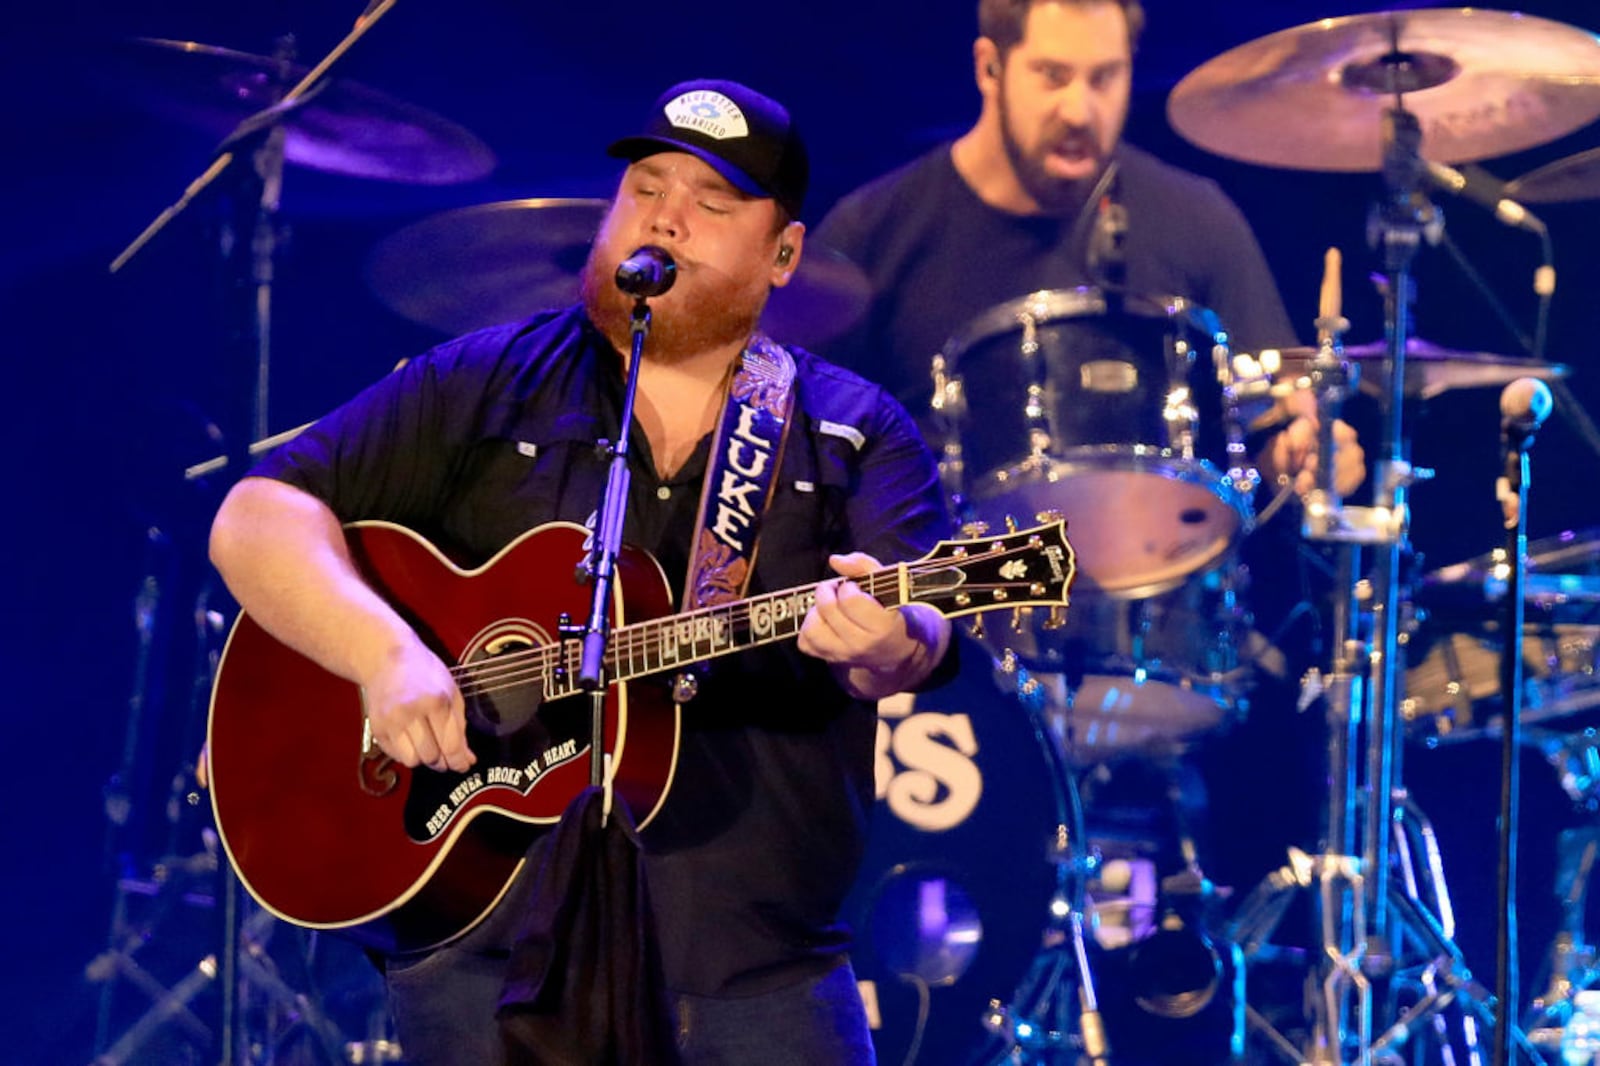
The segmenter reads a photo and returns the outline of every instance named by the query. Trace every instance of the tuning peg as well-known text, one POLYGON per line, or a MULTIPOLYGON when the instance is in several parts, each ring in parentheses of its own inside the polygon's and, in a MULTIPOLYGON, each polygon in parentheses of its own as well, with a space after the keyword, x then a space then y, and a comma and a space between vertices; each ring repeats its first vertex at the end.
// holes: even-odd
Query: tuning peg
POLYGON ((979 614, 973 616, 969 629, 970 636, 981 641, 986 636, 983 615, 979 614))
POLYGON ((1061 510, 1052 508, 1041 510, 1035 513, 1035 519, 1040 524, 1051 524, 1064 521, 1064 514, 1061 510))
POLYGON ((1058 630, 1065 627, 1067 619, 1064 609, 1058 606, 1052 606, 1049 610, 1045 620, 1041 625, 1044 630, 1051 631, 1058 630))
POLYGON ((1005 519, 1006 528, 1008 533, 1014 533, 1018 530, 1018 525, 1014 517, 1008 514, 1005 519))
POLYGON ((1010 628, 1013 633, 1020 634, 1024 632, 1026 628, 1023 619, 1025 613, 1031 613, 1031 609, 1018 607, 1012 609, 1010 628))
POLYGON ((978 520, 973 520, 963 523, 960 527, 960 531, 963 536, 970 539, 980 538, 988 532, 989 525, 986 521, 978 520))

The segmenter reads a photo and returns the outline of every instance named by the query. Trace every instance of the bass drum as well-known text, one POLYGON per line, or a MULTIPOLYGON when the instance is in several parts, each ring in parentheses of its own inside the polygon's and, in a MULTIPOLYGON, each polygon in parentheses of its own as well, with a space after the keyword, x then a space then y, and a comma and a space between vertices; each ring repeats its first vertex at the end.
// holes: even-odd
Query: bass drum
POLYGON ((963 668, 957 679, 928 693, 892 697, 880 702, 877 749, 877 795, 863 871, 843 910, 856 935, 852 957, 873 1028, 880 1063, 958 1064, 981 1061, 998 1046, 982 1023, 991 998, 1008 1002, 1042 946, 1052 899, 1065 891, 1067 867, 1056 861, 1058 838, 1068 823, 1066 766, 1055 736, 1017 702, 1000 696, 989 678, 989 656, 969 643, 962 646, 963 668))
POLYGON ((1086 854, 1105 859, 1105 874, 1087 882, 1091 968, 1100 987, 1104 1017, 1113 1048, 1138 1049, 1162 1042, 1169 1063, 1220 1062, 1232 1038, 1238 971, 1231 956, 1197 934, 1174 930, 1159 919, 1172 916, 1159 898, 1160 871, 1176 862, 1175 814, 1167 810, 1175 780, 1153 763, 1126 763, 1085 793, 1087 840, 1079 838, 1073 814, 1073 779, 1055 730, 1043 715, 995 691, 992 660, 974 643, 963 641, 961 675, 935 691, 880 702, 877 753, 877 795, 863 870, 843 910, 856 935, 852 954, 880 1063, 953 1066, 1004 1061, 1008 1045, 990 1026, 993 1000, 1013 1013, 998 1028, 1042 1014, 1052 1028, 1076 1031, 1077 970, 1055 903, 1070 900, 1086 854))

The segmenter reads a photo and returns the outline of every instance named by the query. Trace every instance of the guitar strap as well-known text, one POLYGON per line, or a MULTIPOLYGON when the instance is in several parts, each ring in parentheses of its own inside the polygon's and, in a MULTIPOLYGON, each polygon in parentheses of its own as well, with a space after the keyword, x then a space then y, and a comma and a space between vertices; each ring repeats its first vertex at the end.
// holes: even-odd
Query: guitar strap
POLYGON ((793 415, 796 368, 791 354, 760 332, 753 334, 730 384, 709 456, 684 587, 682 610, 689 611, 743 598, 755 564, 761 521, 771 499, 793 415))

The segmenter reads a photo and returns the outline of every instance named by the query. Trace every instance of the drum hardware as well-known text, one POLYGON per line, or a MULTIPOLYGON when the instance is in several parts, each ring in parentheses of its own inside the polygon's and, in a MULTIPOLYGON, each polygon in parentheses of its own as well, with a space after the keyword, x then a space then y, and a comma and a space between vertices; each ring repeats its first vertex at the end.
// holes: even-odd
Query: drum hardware
POLYGON ((1100 855, 1086 844, 1079 792, 1055 734, 1042 717, 1025 704, 1000 705, 979 654, 964 654, 962 672, 951 684, 929 692, 882 701, 879 718, 878 803, 865 866, 870 872, 877 854, 887 847, 895 860, 880 877, 864 879, 845 908, 864 941, 855 965, 877 1008, 876 1043, 880 1061, 914 1063, 930 1047, 941 1061, 1003 1061, 1016 1048, 1063 1049, 1096 1040, 1098 1014, 1085 937, 1086 885, 1100 871, 1100 855), (967 713, 967 700, 983 701, 976 713, 967 713), (1011 872, 1001 880, 992 873, 1002 865, 1011 872), (994 1003, 997 994, 1015 990, 1009 999, 994 1003))
MULTIPOLYGON (((271 57, 258 57, 192 42, 144 39, 133 42, 148 85, 180 67, 180 87, 173 93, 170 80, 152 86, 160 110, 225 133, 211 164, 110 263, 112 273, 121 269, 161 230, 225 173, 230 176, 219 245, 224 277, 228 402, 221 436, 227 455, 188 473, 191 478, 225 467, 241 475, 253 454, 285 438, 269 436, 271 308, 285 167, 290 164, 355 176, 435 184, 466 180, 488 172, 494 157, 467 132, 353 83, 325 80, 337 61, 392 8, 395 0, 376 0, 344 39, 310 70, 296 65, 292 37, 280 38, 271 57)), ((172 990, 162 990, 151 1009, 96 1061, 113 1062, 145 1041, 214 980, 219 1001, 216 1029, 204 1026, 207 1046, 224 1066, 250 1059, 250 1044, 279 1038, 251 1030, 268 1012, 252 1010, 264 1003, 310 1034, 331 1062, 341 1059, 340 1035, 313 997, 296 992, 279 976, 262 948, 272 917, 247 907, 232 868, 212 858, 217 871, 212 906, 219 917, 219 943, 172 990)), ((189 781, 187 769, 174 779, 173 809, 183 810, 189 781)), ((197 672, 195 692, 210 691, 210 656, 197 672)), ((135 973, 130 961, 120 954, 109 967, 113 973, 135 973)), ((114 932, 127 915, 120 898, 113 917, 114 932)), ((197 619, 211 619, 210 609, 197 609, 197 619)), ((97 1044, 109 1035, 102 1023, 97 1044)))
MULTIPOLYGON (((567 305, 578 300, 581 272, 609 201, 592 198, 526 198, 454 208, 419 220, 382 239, 370 252, 366 266, 366 283, 380 302, 403 318, 453 336, 519 319, 540 310, 567 305)), ((872 291, 862 270, 841 253, 811 242, 787 285, 772 290, 761 319, 761 329, 788 342, 815 347, 845 332, 864 315, 872 291)))
MULTIPOLYGON (((1328 727, 1329 793, 1322 854, 1291 851, 1289 864, 1267 877, 1242 904, 1230 930, 1248 961, 1273 932, 1296 892, 1314 890, 1320 917, 1321 950, 1308 984, 1311 1025, 1306 1061, 1370 1064, 1374 1055, 1408 1040, 1413 1029, 1463 998, 1463 982, 1451 980, 1442 992, 1436 982, 1459 972, 1450 942, 1420 902, 1421 888, 1390 810, 1401 797, 1394 715, 1401 554, 1409 523, 1407 493, 1416 476, 1408 460, 1401 418, 1412 293, 1410 259, 1439 222, 1416 183, 1421 126, 1404 107, 1404 95, 1391 83, 1394 102, 1383 114, 1383 168, 1390 195, 1374 211, 1372 235, 1383 251, 1390 282, 1386 290, 1386 335, 1389 339, 1385 449, 1374 470, 1374 505, 1363 509, 1344 505, 1334 484, 1332 428, 1352 382, 1341 345, 1348 324, 1340 312, 1339 256, 1328 255, 1317 321, 1319 346, 1307 370, 1317 404, 1322 454, 1316 485, 1306 498, 1301 532, 1307 540, 1338 545, 1341 595, 1334 602, 1335 652, 1331 672, 1314 678, 1325 704, 1328 727), (1406 978, 1396 966, 1404 948, 1425 944, 1420 981, 1424 995, 1399 1028, 1375 1034, 1375 996, 1406 978), (1376 565, 1373 579, 1359 580, 1358 552, 1371 548, 1376 565), (1366 748, 1364 788, 1356 764, 1364 724, 1366 748), (1403 883, 1393 882, 1391 866, 1399 864, 1406 875, 1403 883)), ((1404 80, 1412 69, 1399 59, 1398 29, 1391 29, 1387 63, 1392 81, 1404 80)), ((1260 1018, 1251 1018, 1280 1053, 1294 1045, 1260 1018)), ((1447 899, 1442 881, 1430 877, 1435 900, 1447 899)), ((1464 1028, 1464 1045, 1475 1051, 1476 1032, 1464 1028)))
POLYGON ((1561 925, 1548 951, 1545 989, 1532 1000, 1523 1023, 1534 1043, 1554 1049, 1559 1047, 1562 1029, 1570 1016, 1573 998, 1577 992, 1593 987, 1600 978, 1596 947, 1588 942, 1584 926, 1584 914, 1589 880, 1600 843, 1600 831, 1593 826, 1565 830, 1558 836, 1558 862, 1555 891, 1562 915, 1561 925))

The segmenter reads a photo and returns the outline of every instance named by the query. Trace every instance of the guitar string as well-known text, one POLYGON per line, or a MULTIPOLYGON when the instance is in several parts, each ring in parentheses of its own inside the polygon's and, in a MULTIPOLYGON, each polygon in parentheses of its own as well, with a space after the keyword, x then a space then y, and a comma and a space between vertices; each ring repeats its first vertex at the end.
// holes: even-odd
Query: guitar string
MULTIPOLYGON (((581 648, 564 641, 499 656, 487 662, 463 664, 452 669, 462 687, 462 696, 484 694, 525 682, 534 677, 549 678, 554 663, 545 661, 559 658, 562 650, 566 649, 565 664, 569 673, 575 673, 580 664, 581 648)), ((660 647, 666 631, 685 626, 693 628, 697 619, 725 621, 730 627, 749 622, 751 607, 785 597, 785 592, 730 606, 716 606, 682 614, 645 620, 637 630, 629 627, 615 634, 610 657, 612 662, 630 659, 635 652, 647 653, 660 647)), ((899 585, 898 573, 881 571, 866 576, 867 591, 874 596, 894 590, 899 585)), ((815 586, 787 590, 787 594, 811 592, 815 586)), ((692 639, 686 642, 693 647, 697 642, 692 639)))
MULTIPOLYGON (((483 695, 520 686, 534 680, 544 681, 547 689, 553 687, 555 660, 563 658, 561 651, 566 650, 564 666, 568 676, 574 676, 581 665, 581 648, 565 641, 498 657, 494 662, 466 664, 451 670, 463 681, 461 689, 463 696, 483 695)), ((635 654, 644 654, 647 663, 651 652, 658 654, 662 643, 655 631, 664 627, 649 626, 653 619, 644 624, 653 632, 630 633, 618 639, 610 657, 610 662, 631 661, 635 654)), ((728 612, 726 622, 735 627, 750 619, 747 609, 728 612)), ((782 633, 765 640, 748 643, 744 647, 753 647, 783 639, 794 634, 782 633)), ((668 670, 679 662, 669 665, 663 662, 658 668, 638 670, 632 676, 668 670)), ((547 698, 560 698, 574 693, 576 689, 564 687, 547 698)), ((1005 586, 968 585, 969 589, 978 592, 1005 586)), ((705 656, 686 657, 685 662, 693 662, 705 656)), ((692 616, 667 616, 673 620, 692 616)))
MULTIPOLYGON (((498 656, 487 662, 461 664, 451 668, 465 696, 483 695, 526 684, 531 680, 544 680, 548 689, 558 660, 563 659, 569 676, 580 666, 581 649, 566 641, 498 656)), ((699 618, 716 619, 734 628, 751 620, 753 608, 784 598, 784 592, 741 603, 732 608, 714 607, 699 611, 647 620, 636 630, 623 629, 612 647, 611 662, 631 661, 635 654, 643 654, 647 662, 652 650, 659 655, 665 630, 693 625, 699 618)), ((875 596, 896 590, 900 582, 900 567, 865 575, 866 591, 875 596)), ((948 562, 927 561, 904 564, 907 576, 923 576, 949 570, 948 562)), ((987 561, 1016 554, 1026 545, 973 557, 987 561)), ((973 584, 962 588, 978 593, 1005 585, 973 584)), ((790 590, 789 595, 813 590, 815 586, 790 590)), ((556 693, 555 699, 572 693, 565 691, 556 693)), ((793 634, 772 637, 774 641, 793 634)), ((661 670, 670 669, 663 663, 661 670)))

